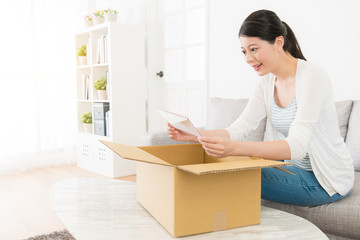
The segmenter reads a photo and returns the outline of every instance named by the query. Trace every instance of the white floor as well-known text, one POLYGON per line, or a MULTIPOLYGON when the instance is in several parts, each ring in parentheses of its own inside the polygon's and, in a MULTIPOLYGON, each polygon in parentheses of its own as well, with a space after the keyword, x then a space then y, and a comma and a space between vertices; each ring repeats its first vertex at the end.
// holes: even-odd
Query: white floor
MULTIPOLYGON (((52 185, 57 182, 65 179, 81 177, 104 178, 109 178, 83 169, 76 166, 58 166, 32 170, 15 174, 0 176, 0 240, 15 240, 24 239, 38 235, 47 234, 51 232, 65 229, 65 227, 55 214, 50 199, 50 190, 52 185)), ((120 178, 124 180, 135 181, 135 176, 120 178)))

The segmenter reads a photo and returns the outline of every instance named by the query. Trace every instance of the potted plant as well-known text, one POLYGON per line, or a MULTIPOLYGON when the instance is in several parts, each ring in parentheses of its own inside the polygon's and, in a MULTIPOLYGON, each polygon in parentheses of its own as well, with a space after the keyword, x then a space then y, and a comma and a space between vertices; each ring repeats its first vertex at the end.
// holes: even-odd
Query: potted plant
POLYGON ((100 24, 104 22, 104 14, 105 14, 104 10, 99 10, 101 9, 97 10, 93 13, 94 18, 93 19, 93 20, 95 24, 100 24))
POLYGON ((81 45, 78 49, 77 53, 79 61, 79 65, 86 65, 87 63, 87 56, 86 58, 87 54, 86 45, 81 45))
POLYGON ((105 13, 105 21, 110 22, 116 22, 117 20, 117 16, 118 12, 117 11, 110 8, 104 11, 105 13))
POLYGON ((105 77, 101 77, 99 78, 95 81, 94 86, 97 91, 98 97, 101 100, 107 100, 107 94, 106 89, 107 79, 105 77))
POLYGON ((78 55, 79 60, 79 64, 80 66, 85 65, 87 64, 86 57, 86 45, 81 45, 78 49, 77 55, 78 55))
POLYGON ((91 14, 86 14, 88 15, 84 16, 84 23, 85 27, 88 27, 93 26, 93 15, 91 14))
POLYGON ((81 122, 83 123, 84 128, 84 132, 91 133, 92 131, 92 113, 90 112, 86 113, 84 113, 81 118, 81 122))

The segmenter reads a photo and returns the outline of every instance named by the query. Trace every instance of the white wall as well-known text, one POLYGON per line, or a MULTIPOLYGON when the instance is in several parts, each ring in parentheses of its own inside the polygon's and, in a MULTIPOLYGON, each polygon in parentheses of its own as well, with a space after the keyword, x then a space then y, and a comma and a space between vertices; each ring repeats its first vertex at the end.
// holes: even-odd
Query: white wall
POLYGON ((258 77, 252 69, 244 62, 237 36, 240 27, 243 21, 251 12, 261 9, 268 9, 276 12, 280 19, 288 23, 295 33, 304 54, 308 61, 317 62, 325 68, 332 79, 335 100, 350 99, 360 99, 360 78, 359 74, 360 64, 360 8, 357 0, 304 0, 300 1, 274 0, 241 1, 237 0, 209 0, 209 97, 218 97, 237 98, 250 97, 254 88, 258 82, 258 77))

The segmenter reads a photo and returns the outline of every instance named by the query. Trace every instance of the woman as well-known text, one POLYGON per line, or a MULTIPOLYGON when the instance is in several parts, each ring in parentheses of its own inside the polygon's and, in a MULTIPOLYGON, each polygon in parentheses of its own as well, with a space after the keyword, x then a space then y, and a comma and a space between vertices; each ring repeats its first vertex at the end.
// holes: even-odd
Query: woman
POLYGON ((274 12, 266 10, 259 10, 249 15, 240 28, 239 37, 245 60, 262 79, 241 115, 229 128, 216 130, 200 130, 201 137, 197 138, 174 128, 169 125, 168 131, 169 137, 176 140, 200 142, 208 155, 220 158, 237 155, 245 155, 277 160, 284 160, 293 164, 284 168, 296 174, 292 175, 283 171, 273 168, 262 169, 262 198, 282 203, 306 206, 311 206, 325 204, 339 200, 348 195, 353 185, 354 179, 353 161, 340 134, 330 80, 322 68, 315 64, 307 62, 303 55, 293 32, 287 24, 281 21, 274 12), (241 140, 252 130, 256 129, 261 120, 267 118, 264 142, 246 142, 241 140))

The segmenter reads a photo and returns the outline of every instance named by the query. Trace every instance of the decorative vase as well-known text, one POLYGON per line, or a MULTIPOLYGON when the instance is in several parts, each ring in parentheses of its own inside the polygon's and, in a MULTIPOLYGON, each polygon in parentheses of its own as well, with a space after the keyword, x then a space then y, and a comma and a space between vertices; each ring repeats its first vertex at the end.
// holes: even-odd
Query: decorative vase
POLYGON ((79 64, 80 66, 87 65, 87 56, 78 56, 79 62, 79 64))
POLYGON ((88 133, 92 133, 92 123, 86 123, 82 124, 84 125, 84 132, 88 133))
POLYGON ((105 21, 110 22, 116 22, 117 20, 117 15, 112 13, 109 13, 105 15, 105 21))
POLYGON ((105 90, 97 90, 97 92, 99 100, 107 100, 107 91, 105 90))
POLYGON ((95 24, 99 24, 104 23, 104 17, 96 16, 96 18, 95 16, 93 20, 95 24))
POLYGON ((91 20, 86 20, 85 18, 84 22, 84 26, 86 27, 90 27, 93 26, 93 21, 91 20))

